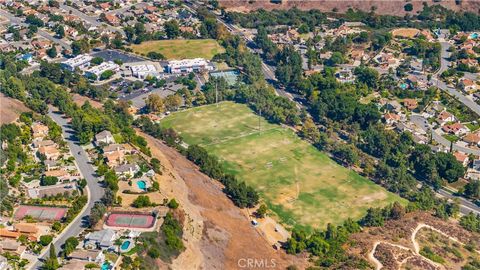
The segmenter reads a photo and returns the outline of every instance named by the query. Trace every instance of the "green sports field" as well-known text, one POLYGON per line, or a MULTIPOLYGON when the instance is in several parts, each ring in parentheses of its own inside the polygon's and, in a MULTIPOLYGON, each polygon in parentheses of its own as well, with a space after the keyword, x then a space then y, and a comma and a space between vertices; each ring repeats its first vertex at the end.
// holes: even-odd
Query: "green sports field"
POLYGON ((136 53, 145 55, 149 52, 157 52, 163 54, 169 61, 174 59, 178 60, 182 59, 199 58, 211 59, 215 54, 222 53, 226 50, 215 40, 211 39, 199 39, 189 40, 179 39, 177 40, 164 40, 148 41, 132 45, 129 47, 136 53))
POLYGON ((324 228, 327 223, 340 224, 349 217, 355 219, 361 218, 369 207, 381 207, 398 200, 404 202, 400 198, 352 171, 337 164, 326 155, 298 137, 292 130, 268 122, 254 114, 247 106, 230 102, 224 102, 217 105, 203 106, 171 114, 160 123, 165 127, 172 127, 180 133, 187 144, 201 144, 210 152, 218 156, 223 162, 227 170, 235 174, 242 180, 253 186, 261 193, 262 197, 284 224, 309 228, 324 228))

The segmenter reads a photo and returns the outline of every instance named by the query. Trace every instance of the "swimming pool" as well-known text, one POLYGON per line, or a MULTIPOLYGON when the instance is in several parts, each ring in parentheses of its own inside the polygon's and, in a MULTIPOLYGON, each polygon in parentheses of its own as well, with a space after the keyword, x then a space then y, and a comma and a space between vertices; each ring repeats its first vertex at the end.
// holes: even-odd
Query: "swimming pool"
POLYGON ((106 262, 103 263, 101 267, 101 270, 110 270, 112 268, 110 263, 106 261, 106 262))
POLYGON ((405 83, 401 83, 403 84, 400 84, 400 88, 405 89, 409 86, 405 83))
POLYGON ((120 248, 121 251, 124 251, 128 249, 131 243, 129 240, 127 240, 123 242, 120 248))
POLYGON ((144 191, 148 190, 147 189, 146 186, 146 182, 143 180, 139 180, 141 181, 137 181, 137 184, 138 188, 144 191))
POLYGON ((479 37, 479 34, 475 32, 471 34, 470 33, 470 38, 475 39, 479 37))

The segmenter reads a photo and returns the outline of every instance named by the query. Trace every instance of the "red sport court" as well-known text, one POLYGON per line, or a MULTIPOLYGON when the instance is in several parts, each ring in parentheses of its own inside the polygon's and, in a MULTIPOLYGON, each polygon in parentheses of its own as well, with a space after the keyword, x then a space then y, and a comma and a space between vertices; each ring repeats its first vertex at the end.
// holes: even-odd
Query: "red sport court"
POLYGON ((58 221, 65 217, 67 212, 67 208, 50 207, 30 206, 25 205, 21 205, 16 211, 14 217, 15 219, 20 220, 26 217, 26 216, 30 216, 35 219, 40 220, 53 220, 58 221))

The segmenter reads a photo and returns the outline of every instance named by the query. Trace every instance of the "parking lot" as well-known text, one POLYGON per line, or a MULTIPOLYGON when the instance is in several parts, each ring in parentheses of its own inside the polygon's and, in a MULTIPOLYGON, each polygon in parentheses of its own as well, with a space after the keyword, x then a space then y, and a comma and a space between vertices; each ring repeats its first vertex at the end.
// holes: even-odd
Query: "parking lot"
POLYGON ((123 62, 124 63, 128 63, 135 62, 144 61, 145 59, 131 55, 117 51, 111 50, 101 50, 103 51, 93 52, 91 55, 94 57, 100 57, 104 59, 106 61, 110 61, 119 60, 123 62))

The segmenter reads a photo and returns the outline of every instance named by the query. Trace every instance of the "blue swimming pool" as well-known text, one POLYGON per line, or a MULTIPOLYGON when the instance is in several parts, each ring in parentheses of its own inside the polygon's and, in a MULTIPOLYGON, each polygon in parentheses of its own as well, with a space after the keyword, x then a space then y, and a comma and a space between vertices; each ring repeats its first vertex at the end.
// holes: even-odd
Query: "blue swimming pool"
POLYGON ((479 34, 475 32, 475 33, 470 34, 470 38, 475 39, 479 37, 479 34))
POLYGON ((104 262, 101 267, 101 270, 110 270, 112 268, 110 263, 108 262, 104 262))
POLYGON ((138 181, 137 180, 137 185, 139 189, 146 191, 147 190, 146 186, 146 182, 142 180, 138 181))
POLYGON ((120 247, 120 250, 123 251, 127 250, 130 246, 131 242, 130 240, 125 240, 127 241, 124 241, 120 247))
POLYGON ((405 89, 409 86, 405 83, 401 83, 403 84, 400 84, 400 88, 405 89))

